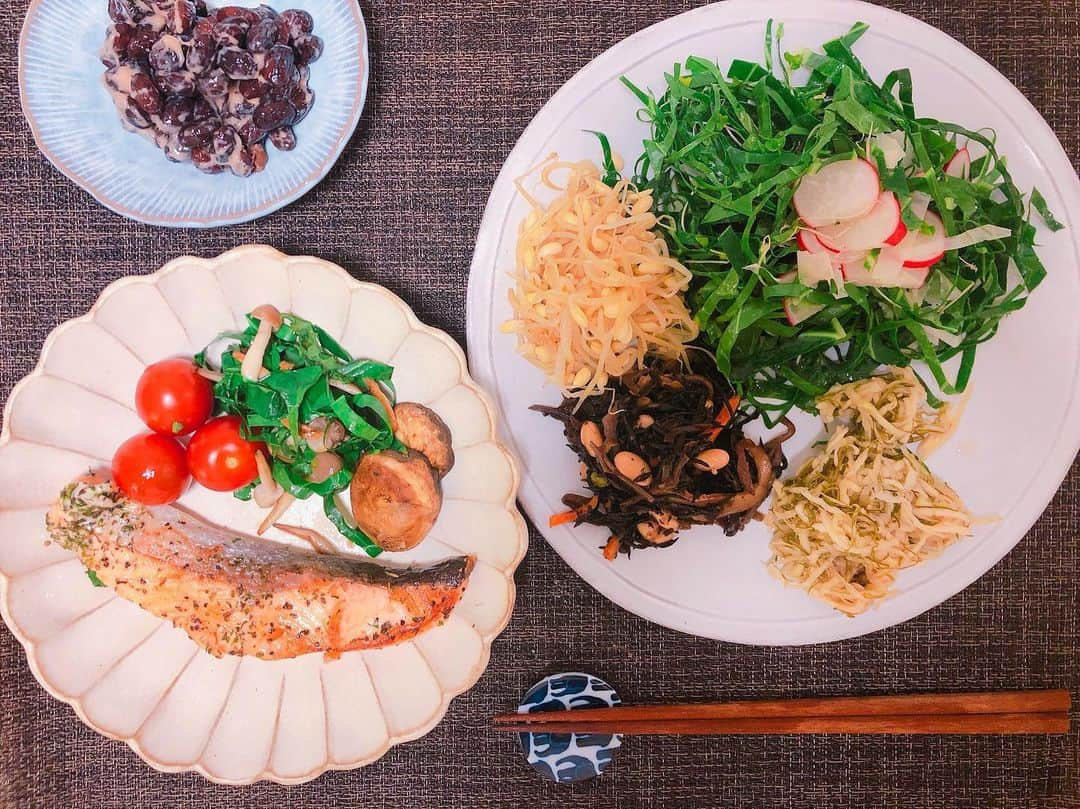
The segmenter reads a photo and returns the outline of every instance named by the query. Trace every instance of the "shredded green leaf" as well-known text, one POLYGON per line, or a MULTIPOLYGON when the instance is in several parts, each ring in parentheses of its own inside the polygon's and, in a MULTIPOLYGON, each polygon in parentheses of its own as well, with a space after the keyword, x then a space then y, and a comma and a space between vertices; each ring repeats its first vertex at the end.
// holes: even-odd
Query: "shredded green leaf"
POLYGON ((601 180, 608 186, 613 187, 620 181, 620 174, 615 165, 612 151, 609 140, 605 134, 591 130, 585 130, 597 137, 601 147, 604 173, 601 180))
MULTIPOLYGON (((717 62, 692 56, 665 77, 665 91, 658 97, 622 78, 644 108, 638 115, 652 127, 635 167, 635 185, 652 190, 658 219, 673 255, 696 274, 687 299, 720 368, 738 386, 746 401, 774 421, 794 407, 813 411, 815 399, 835 384, 867 376, 882 364, 902 365, 924 360, 941 392, 949 395, 965 389, 978 344, 993 337, 1003 316, 1022 307, 1046 273, 1035 251, 1035 234, 1024 197, 1013 181, 991 135, 915 114, 910 71, 901 68, 877 83, 851 50, 868 26, 857 22, 846 35, 824 44, 820 52, 782 53, 781 27, 767 26, 764 65, 735 59, 725 74, 717 62), (914 193, 927 193, 950 236, 984 224, 1009 228, 1012 236, 946 252, 918 297, 901 290, 847 286, 847 296, 837 297, 824 281, 817 290, 776 280, 794 267, 798 224, 791 200, 799 179, 828 162, 857 155, 877 162, 883 188, 896 192, 909 228, 924 225, 911 211, 914 193), (879 147, 871 149, 874 134, 904 132, 910 158, 890 170, 879 147), (944 175, 944 166, 962 144, 979 150, 968 179, 944 175), (784 298, 793 295, 824 308, 794 327, 785 320, 784 298), (957 355, 962 361, 951 379, 942 366, 957 355), (804 84, 795 84, 790 74, 799 68, 809 71, 804 84)), ((1052 231, 1060 227, 1036 190, 1029 203, 1052 231)))
POLYGON ((98 576, 95 571, 88 569, 86 571, 87 576, 94 587, 104 587, 106 586, 101 580, 98 576))
MULTIPOLYGON (((291 314, 283 314, 283 324, 273 333, 262 363, 270 372, 257 381, 245 380, 240 372, 241 362, 233 352, 247 352, 256 333, 258 322, 250 318, 246 331, 221 335, 236 341, 221 358, 222 378, 213 385, 218 412, 242 416, 249 437, 267 445, 273 478, 283 489, 298 499, 306 499, 314 495, 323 499, 326 515, 344 536, 374 557, 382 550, 341 514, 334 496, 349 486, 352 473, 363 455, 401 446, 390 428, 389 417, 379 399, 367 392, 366 379, 382 386, 393 403, 392 366, 369 359, 355 359, 319 326, 291 314), (341 421, 347 435, 333 450, 343 461, 343 469, 318 484, 309 479, 316 454, 301 435, 301 426, 320 418, 341 421), (340 389, 354 384, 361 392, 340 389)), ((255 482, 234 491, 236 499, 251 500, 255 482)), ((194 357, 197 364, 208 367, 205 349, 194 357)))
POLYGON ((1036 188, 1031 191, 1030 200, 1031 206, 1039 215, 1051 232, 1057 232, 1064 229, 1064 225, 1057 220, 1049 210, 1045 199, 1039 190, 1036 188))
POLYGON ((357 527, 347 522, 339 507, 334 496, 330 494, 323 497, 324 512, 328 519, 334 524, 338 531, 350 541, 362 548, 372 557, 378 556, 382 550, 366 533, 357 527))

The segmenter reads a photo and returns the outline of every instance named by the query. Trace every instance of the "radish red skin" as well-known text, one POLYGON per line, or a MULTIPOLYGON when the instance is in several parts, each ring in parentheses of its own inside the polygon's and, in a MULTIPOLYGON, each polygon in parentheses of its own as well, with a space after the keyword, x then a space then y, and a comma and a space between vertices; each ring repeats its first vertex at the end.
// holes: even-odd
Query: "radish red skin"
POLYGON ((919 270, 931 267, 942 259, 945 253, 941 253, 933 258, 925 260, 919 261, 906 260, 903 265, 905 269, 919 270))
POLYGON ((796 242, 799 250, 810 252, 822 252, 818 249, 820 244, 810 233, 809 237, 805 230, 799 230, 796 235, 796 242))
POLYGON ((799 249, 805 251, 814 253, 823 251, 819 247, 823 247, 813 234, 808 234, 808 232, 803 230, 799 230, 796 235, 796 241, 799 249))
POLYGON ((909 232, 896 248, 903 261, 905 268, 920 269, 932 266, 943 258, 945 250, 945 235, 943 222, 934 212, 927 212, 925 222, 934 229, 932 234, 924 234, 917 230, 909 232))
POLYGON ((891 246, 898 246, 906 236, 908 232, 908 228, 901 219, 893 233, 889 238, 885 240, 885 244, 891 246))

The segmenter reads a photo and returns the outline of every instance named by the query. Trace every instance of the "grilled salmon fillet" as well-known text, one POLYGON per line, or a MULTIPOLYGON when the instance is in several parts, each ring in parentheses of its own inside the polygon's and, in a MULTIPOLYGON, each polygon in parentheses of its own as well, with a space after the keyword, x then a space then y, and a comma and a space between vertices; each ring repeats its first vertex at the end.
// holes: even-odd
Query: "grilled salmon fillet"
POLYGON ((112 483, 87 475, 66 487, 46 518, 51 539, 74 552, 97 577, 123 597, 184 630, 196 643, 214 655, 251 655, 265 659, 281 659, 319 651, 335 656, 345 651, 381 647, 409 639, 444 619, 460 600, 474 563, 473 557, 455 557, 426 568, 395 569, 351 557, 323 555, 268 540, 242 536, 208 524, 174 506, 147 507, 127 499, 112 483))

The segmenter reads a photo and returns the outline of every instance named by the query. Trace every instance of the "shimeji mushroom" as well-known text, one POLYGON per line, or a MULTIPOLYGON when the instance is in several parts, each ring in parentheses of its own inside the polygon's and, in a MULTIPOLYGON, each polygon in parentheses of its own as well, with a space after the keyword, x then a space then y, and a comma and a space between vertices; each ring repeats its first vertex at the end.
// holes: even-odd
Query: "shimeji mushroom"
POLYGON ((260 524, 256 532, 259 536, 263 535, 268 528, 281 518, 296 499, 293 495, 283 490, 282 492, 260 524))
POLYGON ((308 480, 313 483, 318 484, 324 482, 344 468, 344 462, 340 456, 332 452, 319 452, 314 458, 311 465, 311 471, 308 476, 308 480))
POLYGON ((347 430, 339 420, 319 416, 307 423, 301 424, 299 429, 301 438, 305 440, 311 449, 317 453, 325 453, 337 446, 347 437, 347 430))
POLYGON ((282 325, 282 317, 280 311, 272 305, 264 304, 254 309, 249 315, 259 321, 257 331, 241 363, 241 374, 243 378, 252 381, 259 381, 263 368, 263 359, 273 333, 278 328, 282 325))
POLYGON ((274 523, 274 527, 283 532, 304 540, 309 543, 317 553, 333 555, 338 554, 338 549, 328 538, 319 532, 309 527, 290 525, 282 523, 274 523))
POLYGON ((361 388, 352 383, 331 378, 329 381, 330 386, 334 388, 342 391, 350 395, 355 395, 362 392, 361 388))
POLYGON ((390 427, 392 432, 397 433, 398 429, 397 416, 394 408, 380 385, 374 380, 365 378, 364 382, 369 392, 382 406, 386 412, 390 427))
MULTIPOLYGON (((262 477, 262 465, 260 465, 260 483, 253 492, 253 496, 260 505, 271 505, 270 510, 266 515, 258 528, 256 533, 261 536, 272 525, 278 521, 295 501, 295 496, 278 486, 276 500, 266 500, 260 503, 258 489, 265 484, 266 479, 262 477)), ((329 452, 323 452, 316 455, 312 462, 312 470, 308 477, 311 482, 316 483, 324 482, 343 468, 343 462, 339 455, 329 452)), ((256 459, 258 464, 261 453, 257 453, 256 459)), ((269 497, 270 490, 266 489, 266 497, 269 497)), ((266 463, 264 458, 262 464, 266 463)))
POLYGON ((270 508, 279 499, 283 492, 283 488, 273 479, 271 468, 262 450, 256 452, 255 457, 259 478, 259 482, 252 491, 252 497, 261 508, 270 508))

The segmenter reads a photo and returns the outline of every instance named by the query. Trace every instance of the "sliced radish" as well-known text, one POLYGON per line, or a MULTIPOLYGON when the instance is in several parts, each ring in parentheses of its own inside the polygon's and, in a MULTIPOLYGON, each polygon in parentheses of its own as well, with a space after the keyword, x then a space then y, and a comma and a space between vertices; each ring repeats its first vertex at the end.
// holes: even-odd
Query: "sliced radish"
POLYGON ((825 244, 817 237, 813 231, 802 229, 798 231, 796 239, 798 245, 801 250, 812 253, 835 253, 839 251, 825 244))
POLYGON ((922 268, 931 266, 940 260, 944 255, 946 239, 943 223, 939 216, 931 212, 927 212, 923 221, 933 229, 932 233, 924 234, 921 229, 911 230, 895 249, 901 257, 905 267, 912 268, 922 268))
POLYGON ((866 214, 854 220, 820 228, 817 232, 819 241, 828 248, 839 248, 834 252, 877 249, 884 245, 887 239, 891 238, 902 223, 900 203, 894 193, 886 191, 881 193, 872 209, 866 214))
POLYGON ((795 326, 811 317, 825 307, 823 305, 804 302, 794 298, 784 298, 783 305, 786 317, 790 325, 795 326))
POLYGON ((793 197, 793 204, 798 215, 810 226, 816 228, 858 218, 868 213, 875 205, 880 194, 880 183, 876 168, 866 160, 857 158, 827 164, 815 173, 806 175, 801 179, 793 197))
POLYGON ((880 278, 888 282, 887 286, 892 286, 909 289, 915 289, 923 286, 931 270, 930 266, 918 268, 912 268, 905 265, 902 256, 896 247, 886 247, 880 252, 877 262, 872 271, 880 278))
MULTIPOLYGON (((790 325, 796 325, 812 316, 825 307, 821 305, 801 301, 796 298, 788 297, 783 299, 783 306, 786 318, 790 325)), ((798 271, 790 271, 776 278, 781 283, 792 283, 798 280, 798 271)))
POLYGON ((912 193, 911 204, 911 212, 917 220, 924 220, 932 200, 930 196, 924 192, 917 191, 912 193))
POLYGON ((903 288, 912 289, 918 289, 924 287, 932 268, 928 267, 913 269, 905 267, 903 269, 904 277, 898 285, 903 288))
POLYGON ((830 256, 834 268, 838 270, 843 278, 844 277, 845 269, 848 265, 863 265, 867 259, 868 251, 851 251, 830 256))
POLYGON ((945 163, 944 172, 948 176, 966 179, 970 177, 971 158, 970 153, 967 147, 962 147, 956 151, 952 157, 945 163))
MULTIPOLYGON (((816 233, 818 240, 827 251, 831 253, 838 254, 844 252, 844 247, 835 237, 831 237, 820 231, 816 233)), ((826 226, 838 228, 843 226, 839 224, 832 226, 826 226)), ((822 230, 828 229, 824 227, 822 230)))
POLYGON ((812 233, 801 229, 796 234, 796 242, 799 250, 809 252, 816 253, 825 252, 824 248, 812 233))
POLYGON ((878 279, 865 265, 865 260, 855 260, 846 262, 842 266, 842 270, 845 282, 850 285, 857 286, 885 286, 881 283, 878 283, 878 279))
POLYGON ((802 251, 797 253, 797 276, 800 282, 806 286, 813 287, 819 282, 833 280, 834 274, 831 260, 829 255, 825 253, 813 253, 802 251))
POLYGON ((899 221, 895 230, 891 236, 885 240, 884 245, 893 246, 899 245, 906 236, 909 230, 902 220, 899 221))
POLYGON ((976 227, 955 235, 946 238, 944 247, 946 251, 959 249, 988 241, 1007 238, 1012 235, 1012 231, 1008 228, 989 224, 976 227))
POLYGON ((887 247, 881 250, 876 261, 871 268, 866 268, 865 261, 846 263, 843 268, 846 283, 856 286, 891 288, 905 288, 912 289, 920 287, 924 284, 930 271, 929 267, 913 270, 904 266, 902 257, 896 249, 887 247))

